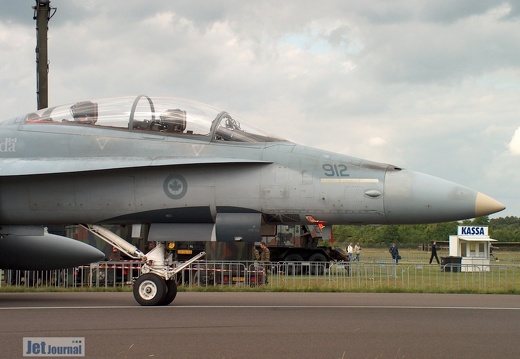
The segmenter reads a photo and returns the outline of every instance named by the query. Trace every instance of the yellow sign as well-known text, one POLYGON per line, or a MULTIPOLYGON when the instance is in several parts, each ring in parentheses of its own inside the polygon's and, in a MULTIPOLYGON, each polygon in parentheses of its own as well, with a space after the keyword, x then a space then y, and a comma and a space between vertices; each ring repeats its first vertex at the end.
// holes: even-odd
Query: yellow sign
POLYGON ((179 254, 185 254, 190 255, 192 254, 192 250, 190 249, 180 249, 176 252, 179 254))

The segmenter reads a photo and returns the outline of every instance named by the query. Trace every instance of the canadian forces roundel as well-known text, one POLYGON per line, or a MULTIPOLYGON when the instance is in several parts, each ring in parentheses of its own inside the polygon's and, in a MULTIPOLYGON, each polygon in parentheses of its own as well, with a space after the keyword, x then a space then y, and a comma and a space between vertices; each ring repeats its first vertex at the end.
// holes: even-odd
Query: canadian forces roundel
POLYGON ((184 177, 180 175, 176 174, 175 175, 171 175, 166 178, 163 186, 165 194, 169 197, 173 199, 178 199, 182 198, 186 194, 188 186, 186 181, 184 177))

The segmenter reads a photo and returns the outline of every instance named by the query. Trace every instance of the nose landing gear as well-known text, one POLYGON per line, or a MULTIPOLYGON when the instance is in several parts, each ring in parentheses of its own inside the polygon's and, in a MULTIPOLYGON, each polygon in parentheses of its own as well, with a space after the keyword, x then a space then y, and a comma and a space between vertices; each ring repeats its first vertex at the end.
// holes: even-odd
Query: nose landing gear
POLYGON ((98 237, 122 251, 131 257, 143 261, 140 270, 140 276, 134 281, 133 291, 134 297, 139 304, 145 306, 155 306, 168 305, 175 299, 177 292, 177 284, 174 275, 205 255, 205 252, 201 252, 189 260, 179 265, 172 263, 172 253, 168 250, 165 242, 157 242, 156 247, 149 252, 145 254, 140 251, 134 246, 118 236, 104 228, 96 225, 81 225, 85 228, 98 237))

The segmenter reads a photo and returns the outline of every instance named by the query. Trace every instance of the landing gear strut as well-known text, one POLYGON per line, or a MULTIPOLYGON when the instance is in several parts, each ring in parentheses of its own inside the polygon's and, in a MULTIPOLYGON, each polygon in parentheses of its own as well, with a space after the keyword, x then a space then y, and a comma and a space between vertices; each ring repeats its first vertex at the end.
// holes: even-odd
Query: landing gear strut
POLYGON ((135 259, 140 259, 142 262, 140 273, 142 274, 134 281, 133 291, 134 297, 139 304, 145 306, 155 306, 168 305, 175 299, 177 292, 177 284, 175 278, 176 273, 181 271, 192 263, 205 255, 205 251, 200 253, 194 257, 180 265, 174 266, 172 259, 172 254, 167 248, 165 242, 157 242, 157 246, 149 252, 145 254, 134 246, 105 228, 95 225, 81 225, 86 229, 106 242, 117 248, 129 256, 135 259))

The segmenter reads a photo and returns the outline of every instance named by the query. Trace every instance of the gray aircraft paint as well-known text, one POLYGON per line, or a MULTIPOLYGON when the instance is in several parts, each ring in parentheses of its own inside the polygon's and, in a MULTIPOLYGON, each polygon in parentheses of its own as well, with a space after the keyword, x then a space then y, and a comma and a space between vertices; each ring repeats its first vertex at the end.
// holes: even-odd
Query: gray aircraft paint
POLYGON ((193 102, 170 98, 139 97, 82 102, 43 110, 0 123, 0 225, 15 225, 23 231, 24 226, 85 223, 92 224, 122 224, 145 223, 151 225, 151 231, 163 240, 167 232, 189 236, 194 240, 254 241, 259 239, 260 226, 282 224, 399 224, 432 223, 470 218, 488 214, 504 209, 502 204, 476 191, 442 179, 387 164, 374 162, 295 144, 254 129, 223 112, 193 102))

